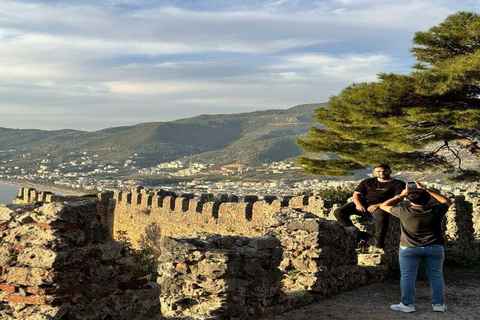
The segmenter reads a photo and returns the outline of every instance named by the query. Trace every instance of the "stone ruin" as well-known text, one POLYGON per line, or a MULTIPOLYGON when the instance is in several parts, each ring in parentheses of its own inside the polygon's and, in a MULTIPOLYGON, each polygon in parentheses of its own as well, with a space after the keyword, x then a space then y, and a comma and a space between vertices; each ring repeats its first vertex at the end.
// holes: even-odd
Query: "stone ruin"
POLYGON ((105 225, 101 224, 97 215, 97 200, 89 200, 77 202, 57 202, 29 205, 0 205, 0 315, 1 319, 27 319, 31 320, 66 319, 90 320, 97 319, 152 319, 159 314, 158 285, 150 282, 127 254, 123 244, 113 240, 105 225))
MULTIPOLYGON (((103 192, 95 200, 69 199, 25 189, 20 191, 16 201, 24 205, 0 207, 1 249, 0 311, 5 318, 20 319, 155 319, 160 317, 198 319, 252 319, 267 318, 344 291, 383 280, 389 274, 389 266, 396 265, 399 237, 398 219, 391 218, 385 251, 374 250, 367 242, 356 242, 357 228, 344 228, 334 221, 332 213, 336 206, 327 206, 317 197, 296 197, 283 199, 246 197, 243 203, 231 195, 216 203, 209 197, 196 199, 186 195, 179 197, 161 190, 153 191, 137 188, 131 192, 103 192), (152 223, 159 223, 162 232, 168 230, 155 245, 159 251, 157 283, 149 283, 120 244, 111 239, 113 233, 124 230, 129 234, 144 235, 152 223)), ((464 254, 479 253, 480 215, 477 189, 453 198, 454 202, 445 219, 445 229, 449 250, 464 254)), ((360 230, 373 232, 373 221, 363 217, 353 221, 360 230)))

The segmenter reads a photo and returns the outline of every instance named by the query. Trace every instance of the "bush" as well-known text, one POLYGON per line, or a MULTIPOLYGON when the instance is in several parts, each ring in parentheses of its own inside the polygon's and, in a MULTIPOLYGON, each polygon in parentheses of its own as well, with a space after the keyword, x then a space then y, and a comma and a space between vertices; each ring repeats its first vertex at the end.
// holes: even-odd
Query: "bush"
POLYGON ((333 204, 334 203, 343 204, 347 202, 347 201, 352 195, 355 190, 355 186, 351 185, 353 186, 341 187, 331 187, 319 189, 316 190, 315 195, 316 195, 329 202, 333 204))
POLYGON ((117 240, 125 245, 125 249, 128 255, 131 256, 138 265, 143 273, 144 272, 146 276, 149 281, 156 281, 158 274, 157 269, 158 265, 157 260, 158 257, 153 250, 149 248, 141 249, 135 249, 131 243, 131 239, 127 236, 125 231, 117 231, 117 240))

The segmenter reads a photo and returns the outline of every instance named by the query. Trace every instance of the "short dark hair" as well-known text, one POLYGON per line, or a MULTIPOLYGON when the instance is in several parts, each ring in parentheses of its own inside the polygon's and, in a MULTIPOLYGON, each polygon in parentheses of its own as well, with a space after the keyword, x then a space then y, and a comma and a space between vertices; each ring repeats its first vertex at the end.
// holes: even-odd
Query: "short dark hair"
POLYGON ((415 204, 421 205, 425 205, 429 202, 431 198, 430 194, 426 191, 422 189, 423 190, 414 190, 410 191, 408 195, 407 194, 407 199, 411 202, 415 204))
POLYGON ((373 171, 374 170, 377 168, 381 168, 385 170, 389 170, 391 171, 390 165, 389 167, 387 164, 380 164, 373 167, 373 171))

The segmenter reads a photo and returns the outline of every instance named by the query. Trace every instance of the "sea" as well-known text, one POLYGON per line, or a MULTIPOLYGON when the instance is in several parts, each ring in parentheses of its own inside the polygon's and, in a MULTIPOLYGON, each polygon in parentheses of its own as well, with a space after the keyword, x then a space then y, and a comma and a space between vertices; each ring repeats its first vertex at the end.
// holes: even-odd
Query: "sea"
POLYGON ((16 186, 5 184, 0 183, 0 204, 11 204, 16 197, 20 188, 19 186, 16 186))

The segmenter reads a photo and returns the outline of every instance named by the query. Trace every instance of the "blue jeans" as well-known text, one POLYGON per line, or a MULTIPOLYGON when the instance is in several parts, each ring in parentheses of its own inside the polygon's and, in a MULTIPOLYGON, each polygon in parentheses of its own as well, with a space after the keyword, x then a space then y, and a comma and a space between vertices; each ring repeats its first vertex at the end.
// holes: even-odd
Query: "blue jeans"
POLYGON ((431 294, 431 304, 444 304, 444 285, 443 272, 444 250, 443 245, 430 245, 423 247, 400 247, 399 252, 399 261, 401 273, 401 281, 402 303, 405 305, 414 304, 415 287, 415 283, 420 262, 423 261, 425 266, 426 272, 430 282, 431 294))

